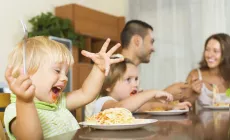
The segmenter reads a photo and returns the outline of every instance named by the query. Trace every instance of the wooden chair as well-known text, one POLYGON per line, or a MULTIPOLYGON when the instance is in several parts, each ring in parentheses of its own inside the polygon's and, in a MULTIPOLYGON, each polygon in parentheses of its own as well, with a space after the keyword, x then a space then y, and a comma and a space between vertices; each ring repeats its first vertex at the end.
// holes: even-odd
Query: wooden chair
POLYGON ((2 124, 0 121, 0 140, 7 140, 7 137, 2 124))
POLYGON ((7 135, 4 130, 4 113, 5 109, 10 103, 10 94, 8 93, 0 93, 0 140, 7 140, 9 139, 7 135))
POLYGON ((0 93, 0 120, 4 128, 4 113, 5 109, 10 103, 10 94, 8 93, 0 93))

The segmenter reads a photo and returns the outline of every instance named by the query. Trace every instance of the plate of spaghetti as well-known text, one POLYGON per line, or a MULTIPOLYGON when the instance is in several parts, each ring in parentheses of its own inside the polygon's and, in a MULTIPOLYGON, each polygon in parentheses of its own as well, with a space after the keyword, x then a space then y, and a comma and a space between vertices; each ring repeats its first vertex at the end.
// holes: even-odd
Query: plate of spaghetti
POLYGON ((212 99, 213 97, 212 103, 211 105, 207 105, 203 106, 203 108, 208 109, 218 109, 216 110, 221 109, 229 109, 229 103, 227 103, 222 99, 220 98, 228 98, 225 94, 221 94, 226 96, 221 97, 221 95, 217 86, 218 85, 212 84, 213 92, 213 94, 212 99))
POLYGON ((148 111, 146 111, 144 112, 152 115, 178 115, 183 114, 189 112, 189 110, 166 110, 163 108, 158 107, 160 108, 155 108, 155 109, 148 111))
POLYGON ((229 109, 229 103, 216 103, 210 106, 206 105, 208 106, 203 106, 203 108, 208 109, 229 109))
POLYGON ((80 122, 79 124, 84 126, 88 126, 92 128, 107 130, 117 130, 134 129, 139 128, 149 124, 158 121, 155 119, 135 119, 130 111, 124 108, 111 108, 100 112, 97 114, 93 116, 88 118, 85 122, 80 122))

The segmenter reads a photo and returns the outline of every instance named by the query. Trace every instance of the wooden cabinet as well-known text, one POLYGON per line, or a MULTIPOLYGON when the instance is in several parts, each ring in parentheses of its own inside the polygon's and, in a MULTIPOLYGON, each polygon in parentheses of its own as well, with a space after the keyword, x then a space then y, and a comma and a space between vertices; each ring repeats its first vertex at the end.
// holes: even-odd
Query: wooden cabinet
MULTIPOLYGON (((75 4, 71 4, 62 6, 55 8, 55 15, 62 18, 67 18, 71 20, 74 27, 74 30, 78 33, 79 33, 85 37, 85 43, 84 50, 97 53, 101 48, 101 47, 107 38, 111 38, 111 42, 109 48, 110 48, 120 41, 120 33, 123 28, 125 24, 125 18, 123 17, 118 17, 104 13, 88 8, 75 4)), ((73 76, 72 78, 73 82, 72 84, 73 90, 79 89, 82 85, 83 82, 88 75, 92 68, 92 61, 89 59, 85 57, 80 54, 80 49, 76 47, 73 47, 73 54, 75 62, 75 63, 73 67, 73 76)), ((82 108, 76 111, 76 116, 78 120, 78 121, 82 121, 84 117, 81 113, 83 112, 82 108)), ((120 48, 118 52, 121 50, 120 48)))
POLYGON ((67 18, 71 20, 74 27, 75 31, 83 35, 89 36, 89 37, 101 39, 105 39, 109 37, 114 41, 119 42, 120 38, 120 33, 124 26, 125 22, 125 18, 123 17, 118 17, 107 14, 88 8, 75 4, 71 4, 62 6, 55 8, 55 14, 60 17, 65 18, 67 18))

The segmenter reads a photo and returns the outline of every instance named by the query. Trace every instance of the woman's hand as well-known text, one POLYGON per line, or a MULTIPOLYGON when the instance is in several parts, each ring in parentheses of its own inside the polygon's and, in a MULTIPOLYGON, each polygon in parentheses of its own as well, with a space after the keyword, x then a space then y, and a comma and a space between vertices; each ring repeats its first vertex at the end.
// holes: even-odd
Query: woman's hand
POLYGON ((20 75, 16 78, 13 77, 12 74, 13 67, 9 67, 6 69, 5 76, 5 77, 8 83, 10 89, 17 97, 17 101, 18 99, 25 102, 32 102, 35 95, 35 87, 32 83, 31 79, 30 79, 29 75, 25 74, 23 74, 23 70, 20 71, 20 75))
POLYGON ((192 80, 191 86, 193 90, 194 92, 195 90, 195 92, 200 94, 201 93, 201 89, 202 87, 203 81, 198 79, 198 78, 193 77, 192 80))
POLYGON ((108 47, 110 40, 111 39, 107 39, 105 43, 103 45, 101 49, 98 53, 92 53, 84 50, 81 52, 82 54, 83 55, 91 59, 92 59, 92 60, 98 67, 102 72, 105 72, 105 76, 107 76, 109 72, 110 66, 111 64, 120 62, 124 60, 124 58, 122 58, 110 59, 110 57, 120 46, 120 44, 119 43, 114 46, 107 52, 106 51, 108 47))
POLYGON ((154 95, 155 93, 154 98, 166 98, 167 101, 172 101, 173 100, 173 96, 170 94, 164 91, 155 91, 154 95))
POLYGON ((163 90, 170 93, 173 95, 174 100, 181 100, 179 99, 183 98, 184 94, 184 91, 188 89, 189 88, 189 84, 182 82, 177 82, 179 83, 174 83, 166 88, 166 89, 163 90))

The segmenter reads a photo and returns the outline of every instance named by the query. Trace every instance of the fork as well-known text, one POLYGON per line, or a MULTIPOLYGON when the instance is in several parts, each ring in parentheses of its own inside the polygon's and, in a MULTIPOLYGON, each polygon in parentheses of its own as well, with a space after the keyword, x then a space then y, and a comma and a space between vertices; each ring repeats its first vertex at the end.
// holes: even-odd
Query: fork
POLYGON ((213 94, 213 98, 212 103, 215 104, 216 100, 215 101, 216 97, 216 93, 218 92, 218 88, 217 85, 209 83, 208 83, 212 88, 213 94))
POLYGON ((26 70, 26 41, 28 37, 28 32, 27 28, 22 19, 20 20, 23 30, 24 34, 23 41, 23 73, 26 74, 27 73, 26 70))

